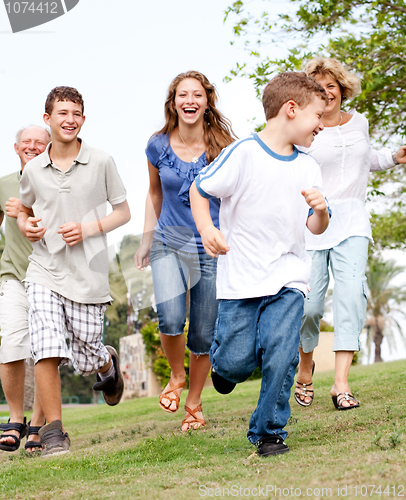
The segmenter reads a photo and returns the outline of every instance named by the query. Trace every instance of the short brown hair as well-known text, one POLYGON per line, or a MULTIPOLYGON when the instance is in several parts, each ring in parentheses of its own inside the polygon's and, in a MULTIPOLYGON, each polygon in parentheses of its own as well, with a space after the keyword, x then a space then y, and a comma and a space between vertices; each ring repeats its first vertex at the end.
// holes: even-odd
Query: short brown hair
POLYGON ((360 78, 355 74, 346 69, 337 59, 330 58, 317 57, 309 61, 308 61, 304 69, 307 75, 314 77, 319 75, 324 77, 328 76, 337 82, 341 90, 342 100, 349 99, 358 95, 361 91, 360 78))
POLYGON ((284 72, 273 78, 267 85, 264 90, 262 99, 266 120, 276 117, 283 105, 287 102, 291 100, 297 103, 300 108, 306 107, 312 100, 314 96, 318 96, 328 104, 329 100, 323 87, 313 78, 308 76, 303 72, 284 72))
POLYGON ((82 109, 82 115, 84 112, 84 101, 82 95, 75 88, 63 86, 55 88, 51 90, 47 97, 45 105, 45 112, 50 115, 53 109, 54 103, 58 101, 70 101, 75 103, 81 105, 82 109))

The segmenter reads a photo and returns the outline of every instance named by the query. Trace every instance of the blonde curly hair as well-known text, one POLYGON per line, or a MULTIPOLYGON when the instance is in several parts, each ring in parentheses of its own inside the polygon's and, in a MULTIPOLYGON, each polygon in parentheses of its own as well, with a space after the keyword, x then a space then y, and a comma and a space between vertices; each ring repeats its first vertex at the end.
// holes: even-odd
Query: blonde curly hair
POLYGON ((342 98, 344 100, 353 98, 361 92, 361 87, 360 78, 355 74, 346 69, 339 61, 333 58, 316 57, 306 63, 304 70, 307 75, 314 77, 318 75, 324 76, 328 76, 335 80, 340 86, 342 98))

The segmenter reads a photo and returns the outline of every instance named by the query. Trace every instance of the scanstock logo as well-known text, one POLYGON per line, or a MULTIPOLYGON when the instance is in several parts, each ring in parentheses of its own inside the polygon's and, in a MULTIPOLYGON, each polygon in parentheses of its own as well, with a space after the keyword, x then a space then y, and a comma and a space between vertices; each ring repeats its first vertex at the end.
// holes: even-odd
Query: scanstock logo
POLYGON ((43 24, 51 21, 65 14, 76 6, 80 0, 50 0, 46 1, 34 0, 23 1, 19 0, 4 0, 4 3, 13 33, 23 31, 43 24))

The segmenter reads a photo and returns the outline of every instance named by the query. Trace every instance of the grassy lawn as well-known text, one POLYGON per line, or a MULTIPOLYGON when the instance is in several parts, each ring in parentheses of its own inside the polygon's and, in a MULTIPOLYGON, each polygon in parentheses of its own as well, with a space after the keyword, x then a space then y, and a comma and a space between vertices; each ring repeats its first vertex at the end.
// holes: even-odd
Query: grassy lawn
POLYGON ((291 398, 292 414, 288 427, 290 453, 267 459, 259 458, 246 438, 248 423, 258 396, 260 381, 241 383, 229 396, 220 396, 212 387, 203 391, 203 406, 207 424, 203 430, 183 434, 179 430, 183 412, 172 415, 159 410, 156 398, 146 398, 125 402, 116 407, 103 405, 64 409, 64 425, 71 438, 71 453, 50 459, 28 457, 20 450, 12 454, 0 452, 0 499, 7 499, 152 499, 245 498, 294 498, 306 496, 313 498, 385 498, 406 496, 405 405, 406 360, 369 366, 356 366, 351 369, 350 382, 354 395, 361 401, 361 407, 350 411, 336 411, 329 395, 333 374, 329 372, 314 375, 315 399, 312 407, 302 408, 291 398))

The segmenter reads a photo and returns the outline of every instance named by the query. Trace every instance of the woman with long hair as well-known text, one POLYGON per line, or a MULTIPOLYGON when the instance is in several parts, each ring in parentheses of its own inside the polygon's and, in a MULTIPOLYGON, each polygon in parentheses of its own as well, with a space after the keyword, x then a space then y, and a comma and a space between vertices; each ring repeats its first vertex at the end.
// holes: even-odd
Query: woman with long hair
MULTIPOLYGON (((186 382, 186 373, 184 367, 185 344, 184 329, 186 321, 186 293, 190 287, 190 316, 187 345, 190 351, 189 388, 185 406, 185 417, 182 422, 182 432, 205 425, 201 403, 201 393, 210 369, 209 351, 212 341, 217 314, 216 283, 217 260, 206 254, 192 216, 189 198, 189 189, 194 179, 201 169, 218 156, 222 149, 235 140, 231 125, 216 108, 217 96, 215 88, 202 73, 190 71, 179 75, 170 84, 165 105, 165 126, 150 138, 146 150, 150 180, 150 185, 146 205, 144 232, 141 245, 134 257, 136 267, 141 270, 151 263, 155 298, 159 320, 161 342, 171 369, 171 376, 168 384, 160 395, 159 404, 163 410, 174 414, 179 408, 180 396, 186 382)), ((218 228, 220 200, 210 200, 210 209, 213 220, 218 228)))
POLYGON ((322 235, 313 235, 307 230, 306 237, 306 247, 312 256, 312 272, 310 284, 311 291, 306 298, 299 351, 300 359, 295 395, 296 401, 303 406, 309 406, 313 400, 312 376, 314 368, 313 351, 318 344, 320 320, 324 312, 324 301, 329 282, 329 266, 334 278, 333 308, 334 322, 335 380, 330 392, 335 406, 338 410, 346 410, 358 407, 360 402, 351 394, 348 377, 354 353, 360 349, 359 338, 365 319, 367 301, 365 272, 368 254, 368 244, 372 237, 368 213, 365 208, 366 189, 369 172, 392 168, 399 163, 406 163, 406 146, 401 147, 395 154, 386 148, 374 150, 370 145, 367 119, 355 110, 344 112, 341 108, 344 101, 357 95, 360 91, 360 80, 355 74, 350 72, 336 59, 319 57, 308 61, 304 71, 316 79, 325 89, 330 101, 323 116, 324 129, 315 138, 311 147, 305 150, 315 158, 321 167, 323 186, 332 211, 330 225, 322 235))

